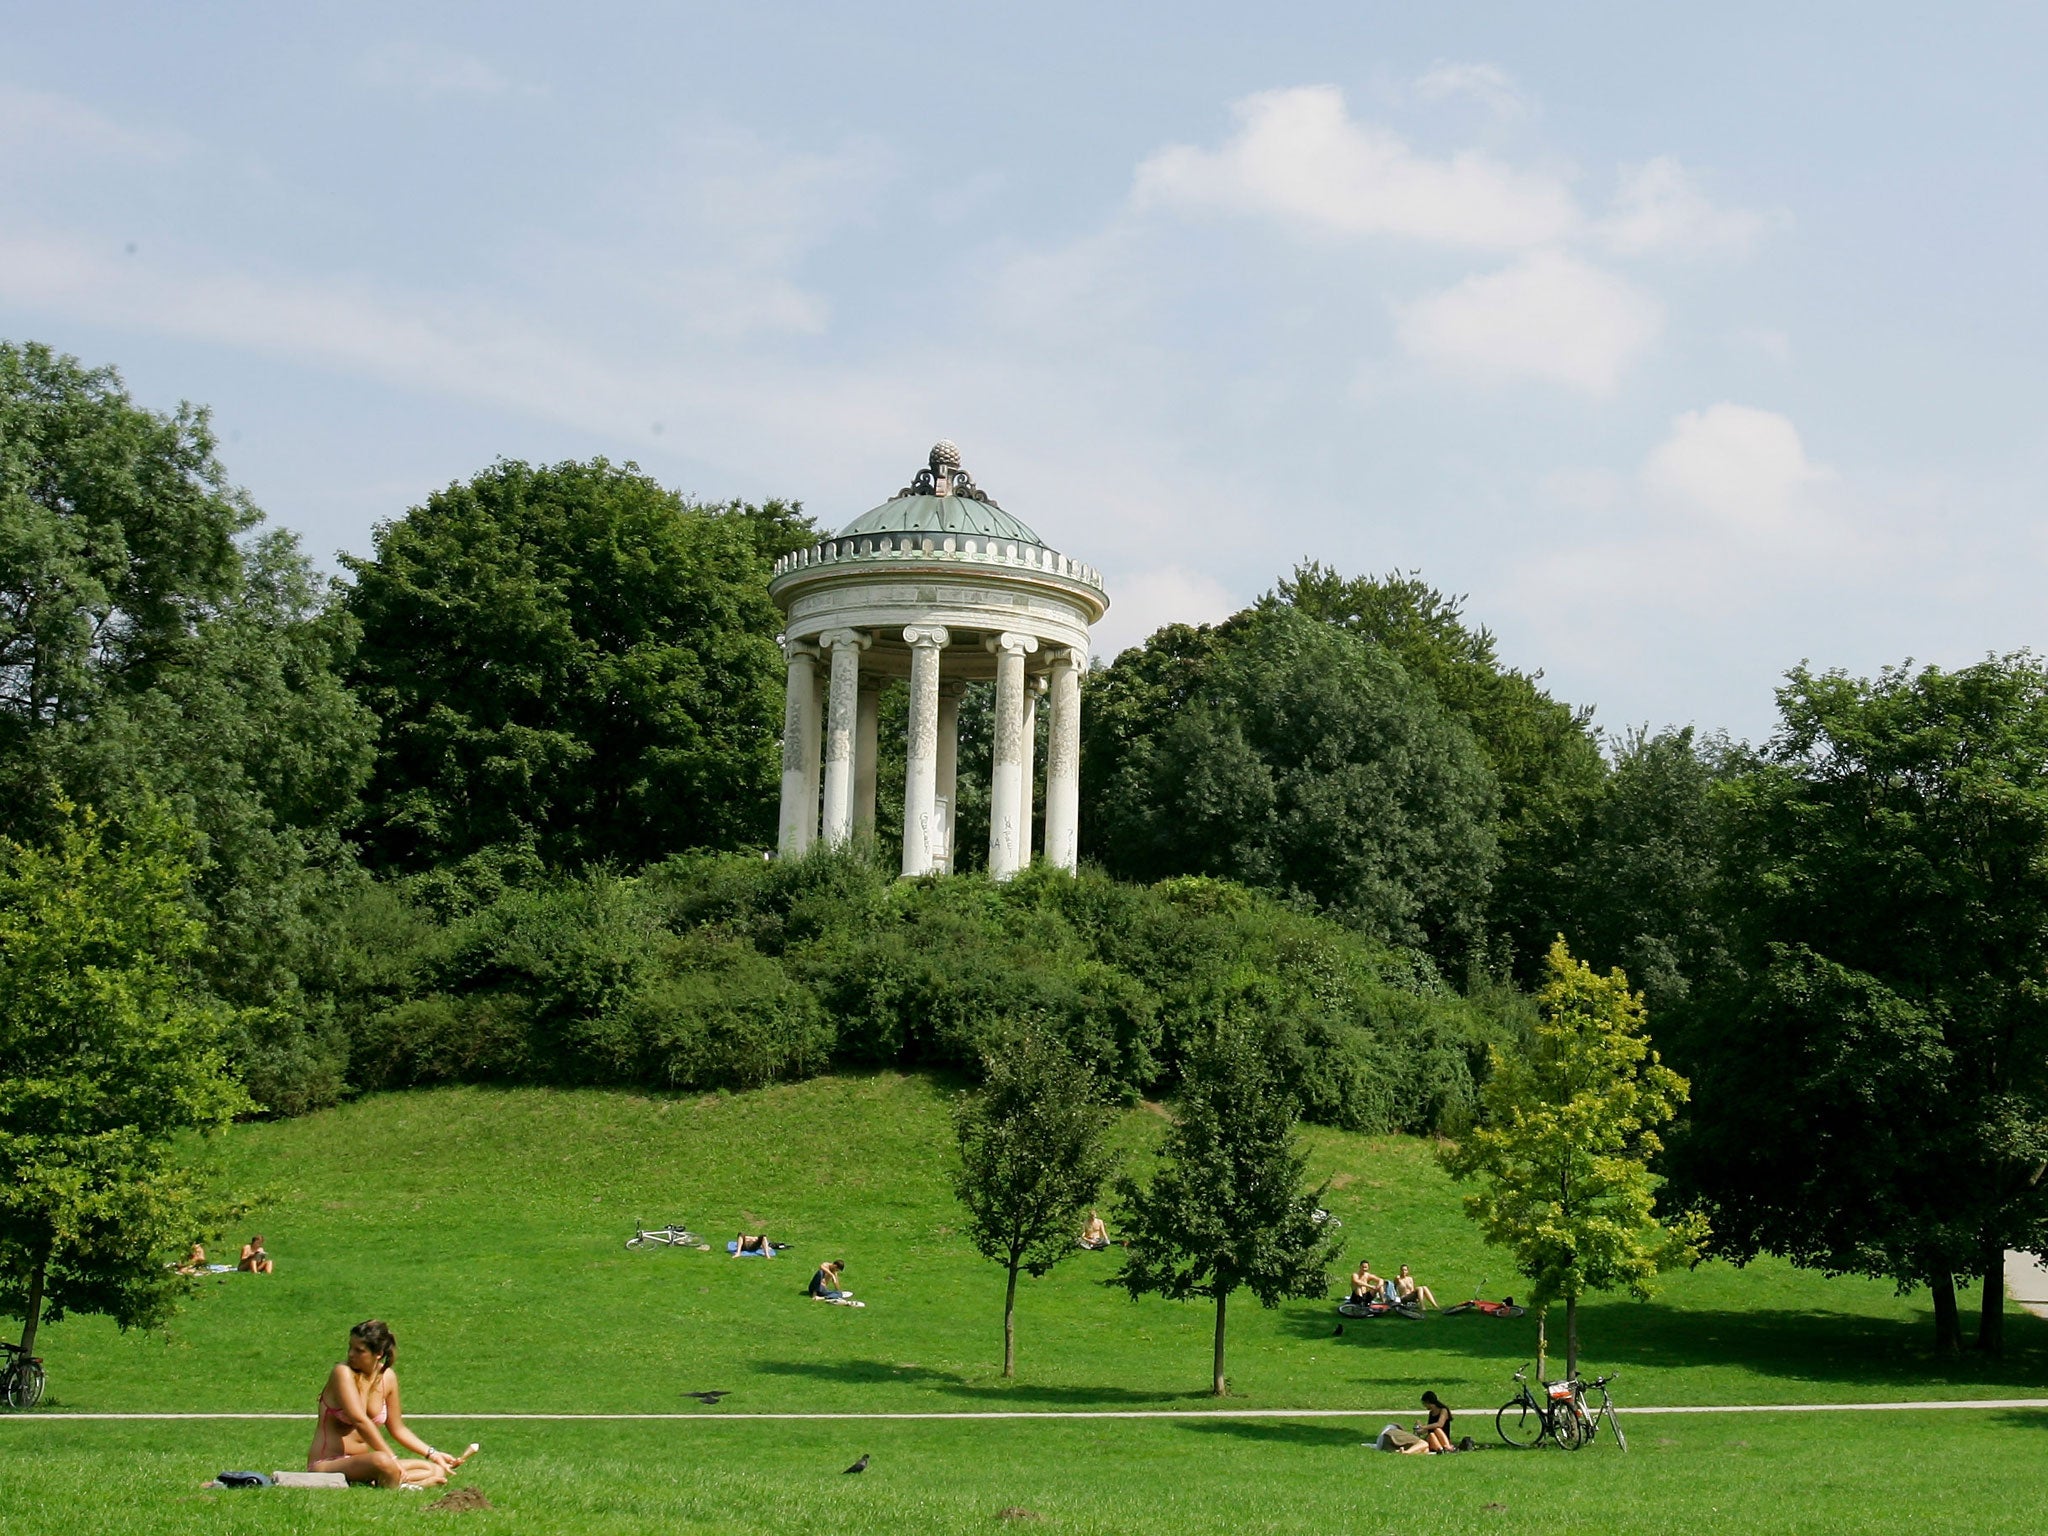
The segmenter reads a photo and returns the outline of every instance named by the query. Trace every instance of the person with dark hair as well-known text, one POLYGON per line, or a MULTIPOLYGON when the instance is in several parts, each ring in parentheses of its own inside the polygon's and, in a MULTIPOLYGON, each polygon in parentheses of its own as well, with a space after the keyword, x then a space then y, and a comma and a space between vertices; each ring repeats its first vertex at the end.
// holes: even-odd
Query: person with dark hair
POLYGON ((1419 1283, 1412 1275, 1408 1265, 1402 1264, 1394 1281, 1394 1287, 1399 1299, 1423 1306, 1441 1309, 1430 1288, 1419 1283))
POLYGON ((386 1322, 370 1319, 351 1328, 345 1361, 335 1365, 318 1399, 315 1436, 308 1453, 308 1472, 342 1472, 351 1483, 371 1483, 385 1488, 437 1486, 446 1482, 448 1473, 478 1451, 475 1443, 459 1458, 437 1450, 405 1425, 395 1364, 395 1340, 386 1322), (419 1454, 417 1459, 397 1457, 387 1443, 386 1437, 419 1454))
POLYGON ((823 1261, 809 1283, 809 1293, 812 1299, 831 1301, 852 1300, 852 1293, 841 1288, 841 1275, 845 1263, 844 1259, 823 1261))
POLYGON ((774 1257, 774 1248, 767 1234, 751 1234, 742 1232, 738 1234, 730 1254, 735 1258, 748 1255, 770 1258, 774 1257))
POLYGON ((257 1233, 243 1248, 236 1268, 243 1272, 269 1274, 274 1272, 274 1262, 265 1249, 263 1236, 257 1233))
POLYGON ((1435 1453, 1449 1452, 1454 1448, 1450 1436, 1453 1415, 1433 1390, 1425 1390, 1420 1399, 1427 1413, 1426 1423, 1416 1426, 1416 1432, 1424 1437, 1428 1449, 1435 1453))

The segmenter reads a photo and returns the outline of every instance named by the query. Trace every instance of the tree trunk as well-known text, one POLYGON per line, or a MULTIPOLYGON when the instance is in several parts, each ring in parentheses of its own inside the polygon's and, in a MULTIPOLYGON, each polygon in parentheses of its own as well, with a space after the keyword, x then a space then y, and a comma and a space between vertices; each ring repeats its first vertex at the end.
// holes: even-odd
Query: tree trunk
POLYGON ((1547 1306, 1538 1309, 1538 1327, 1536 1373, 1540 1382, 1547 1374, 1547 1306))
POLYGON ((1935 1347, 1937 1354, 1950 1355, 1960 1351, 1960 1331, 1956 1295, 1952 1275, 1944 1271, 1930 1278, 1929 1286, 1933 1304, 1936 1336, 1935 1347))
POLYGON ((26 1303, 23 1330, 19 1346, 25 1355, 33 1353, 39 1326, 49 1256, 47 1250, 35 1260, 31 1273, 29 1291, 26 1303))
POLYGON ((1983 1257, 1982 1289, 1977 1349, 1995 1357, 2002 1357, 2003 1347, 2005 1303, 2005 1251, 2000 1241, 1986 1241, 1983 1257))
POLYGON ((1213 1378, 1212 1391, 1214 1396, 1223 1397, 1228 1393, 1224 1371, 1225 1361, 1225 1333, 1227 1292, 1219 1292, 1215 1297, 1216 1304, 1213 1361, 1213 1378))
POLYGON ((1568 1379, 1575 1379, 1578 1372, 1579 1342, 1577 1323, 1578 1303, 1576 1297, 1568 1297, 1566 1301, 1566 1340, 1567 1362, 1566 1375, 1568 1379))
POLYGON ((1002 1374, 1006 1378, 1014 1376, 1014 1308, 1017 1285, 1018 1264, 1014 1261, 1009 1265, 1004 1318, 1004 1360, 1002 1374))

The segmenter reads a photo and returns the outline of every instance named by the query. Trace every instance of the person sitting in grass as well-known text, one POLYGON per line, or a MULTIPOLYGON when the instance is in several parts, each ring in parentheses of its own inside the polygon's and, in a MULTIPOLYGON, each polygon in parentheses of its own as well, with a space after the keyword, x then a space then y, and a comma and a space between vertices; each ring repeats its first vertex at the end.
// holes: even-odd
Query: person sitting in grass
POLYGON ((274 1262, 265 1250, 263 1235, 257 1234, 242 1248, 237 1267, 239 1271, 260 1274, 270 1274, 274 1272, 274 1262))
POLYGON ((1105 1224, 1095 1209, 1091 1208, 1082 1234, 1079 1240, 1079 1246, 1090 1251, 1104 1251, 1110 1244, 1105 1224))
POLYGON ((1420 1283, 1412 1276, 1409 1266, 1402 1264, 1394 1284, 1399 1300, 1416 1302, 1420 1305, 1441 1309, 1430 1289, 1420 1283))
POLYGON ((448 1473, 478 1451, 473 1443, 461 1458, 437 1451, 405 1424, 395 1368, 395 1338, 383 1320, 368 1320, 351 1328, 345 1361, 334 1366, 317 1402, 316 1431, 306 1459, 308 1472, 340 1472, 352 1483, 373 1484, 385 1488, 437 1486, 446 1482, 448 1473), (386 1443, 386 1436, 418 1454, 418 1458, 398 1458, 386 1443))
POLYGON ((1362 1257, 1357 1268, 1350 1277, 1350 1302, 1357 1302, 1362 1300, 1375 1301, 1382 1299, 1384 1282, 1371 1271, 1369 1260, 1362 1257))
POLYGON ((1435 1453, 1450 1452, 1453 1448, 1450 1433, 1453 1415, 1433 1390, 1425 1390, 1420 1398, 1427 1414, 1426 1424, 1416 1426, 1415 1432, 1423 1437, 1428 1450, 1435 1453))
POLYGON ((809 1292, 812 1299, 837 1302, 852 1299, 852 1293, 841 1286, 841 1276, 845 1261, 841 1259, 822 1262, 809 1283, 809 1292))
POLYGON ((176 1274, 191 1276, 204 1274, 207 1269, 207 1260, 205 1250, 200 1242, 195 1241, 185 1261, 176 1267, 176 1274))
POLYGON ((731 1255, 736 1258, 751 1255, 773 1258, 774 1249, 767 1234, 763 1233, 758 1234, 738 1233, 731 1255))

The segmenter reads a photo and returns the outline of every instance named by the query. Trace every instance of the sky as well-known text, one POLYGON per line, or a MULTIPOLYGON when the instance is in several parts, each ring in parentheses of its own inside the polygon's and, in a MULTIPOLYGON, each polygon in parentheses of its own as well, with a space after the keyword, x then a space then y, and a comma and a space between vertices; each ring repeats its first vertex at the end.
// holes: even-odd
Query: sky
POLYGON ((0 0, 0 334, 117 367, 141 403, 211 407, 229 474, 321 561, 372 550, 375 527, 495 461, 609 457, 701 499, 792 497, 834 529, 892 495, 948 436, 980 483, 1056 548, 1101 567, 1113 602, 1095 649, 1109 656, 1164 623, 1219 620, 1309 558, 1354 575, 1416 570, 1497 635, 1501 656, 1614 732, 1692 724, 1760 741, 1789 667, 1875 671, 2048 645, 2048 302, 2048 7, 1841 5, 1039 4, 1027 7, 759 4, 56 5, 0 0))

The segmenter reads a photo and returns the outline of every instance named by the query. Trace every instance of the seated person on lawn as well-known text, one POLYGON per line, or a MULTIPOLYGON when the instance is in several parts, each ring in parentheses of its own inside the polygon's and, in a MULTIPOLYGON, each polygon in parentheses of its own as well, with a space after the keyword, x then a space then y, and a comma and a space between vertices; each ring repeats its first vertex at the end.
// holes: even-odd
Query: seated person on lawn
POLYGON ((1371 1272, 1369 1260, 1362 1258, 1357 1268, 1350 1277, 1350 1301, 1370 1300, 1375 1301, 1381 1300, 1385 1282, 1371 1272))
POLYGON ((1105 1250, 1109 1245, 1106 1227, 1096 1210, 1090 1208, 1089 1217, 1079 1241, 1079 1246, 1092 1251, 1105 1250))
POLYGON ((1440 1308, 1430 1288, 1418 1283, 1410 1272, 1409 1266, 1403 1264, 1394 1283, 1399 1300, 1416 1302, 1421 1305, 1440 1308))
POLYGON ((853 1293, 841 1287, 841 1276, 845 1260, 824 1261, 810 1281, 809 1292, 812 1299, 831 1301, 851 1299, 853 1293))
POLYGON ((735 1257, 752 1255, 773 1258, 774 1249, 767 1234, 763 1233, 758 1234, 738 1233, 731 1255, 735 1257))
POLYGON ((265 1250, 263 1235, 257 1234, 242 1248, 237 1267, 240 1271, 263 1274, 274 1273, 274 1262, 265 1250))

